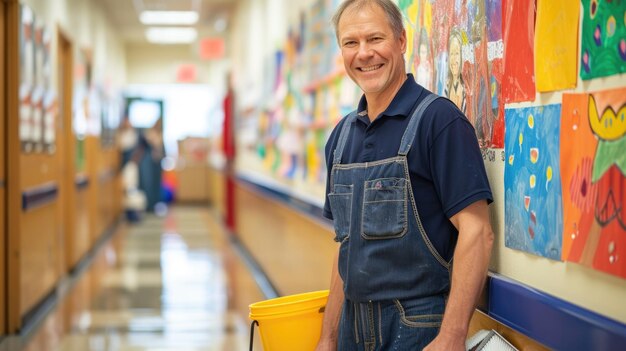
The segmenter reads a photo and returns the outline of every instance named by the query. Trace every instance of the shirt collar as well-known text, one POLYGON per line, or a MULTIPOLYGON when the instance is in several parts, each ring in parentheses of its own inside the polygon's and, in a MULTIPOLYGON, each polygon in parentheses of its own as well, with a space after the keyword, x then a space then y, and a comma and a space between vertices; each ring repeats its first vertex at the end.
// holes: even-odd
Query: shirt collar
MULTIPOLYGON (((416 102, 416 98, 421 95, 423 88, 415 82, 414 76, 411 73, 407 74, 407 78, 387 108, 383 112, 381 116, 401 116, 405 117, 409 116, 416 102)), ((361 118, 367 116, 367 102, 364 95, 362 95, 357 108, 358 114, 361 118)))

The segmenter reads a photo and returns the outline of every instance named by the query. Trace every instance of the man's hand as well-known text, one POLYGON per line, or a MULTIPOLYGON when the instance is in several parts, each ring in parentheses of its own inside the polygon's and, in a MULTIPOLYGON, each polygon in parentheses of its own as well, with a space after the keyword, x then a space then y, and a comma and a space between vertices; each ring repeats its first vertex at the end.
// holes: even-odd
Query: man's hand
POLYGON ((423 351, 465 351, 465 336, 461 334, 457 335, 451 335, 440 333, 432 342, 423 349, 423 351))

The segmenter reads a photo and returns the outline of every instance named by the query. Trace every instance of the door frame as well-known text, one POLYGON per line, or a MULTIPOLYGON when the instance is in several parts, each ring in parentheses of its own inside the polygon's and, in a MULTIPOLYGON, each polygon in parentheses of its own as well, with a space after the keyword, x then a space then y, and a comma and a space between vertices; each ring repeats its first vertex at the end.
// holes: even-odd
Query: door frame
POLYGON ((6 130, 6 151, 7 207, 6 211, 7 229, 6 271, 7 275, 6 283, 7 319, 6 331, 11 334, 19 331, 21 324, 21 281, 20 277, 21 263, 20 221, 22 208, 20 170, 21 146, 19 138, 19 66, 19 27, 20 5, 18 0, 4 0, 5 20, 6 60, 4 67, 11 67, 6 72, 5 100, 6 104, 5 110, 6 116, 14 116, 7 119, 6 130))
POLYGON ((4 335, 7 331, 6 329, 7 321, 7 307, 8 309, 6 286, 7 278, 6 265, 6 254, 7 250, 6 241, 7 226, 6 219, 7 202, 6 195, 6 169, 5 165, 6 159, 5 153, 6 149, 6 125, 7 121, 6 98, 6 72, 5 57, 7 56, 8 50, 5 34, 7 21, 6 16, 6 4, 0 1, 0 46, 1 50, 0 59, 0 83, 0 101, 0 335, 4 335))

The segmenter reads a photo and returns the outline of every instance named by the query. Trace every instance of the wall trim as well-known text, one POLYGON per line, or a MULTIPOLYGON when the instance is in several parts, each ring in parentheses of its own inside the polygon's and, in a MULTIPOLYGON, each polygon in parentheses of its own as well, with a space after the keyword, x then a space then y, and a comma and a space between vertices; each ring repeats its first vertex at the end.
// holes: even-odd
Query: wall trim
POLYGON ((89 177, 86 175, 76 175, 75 180, 75 187, 77 191, 80 191, 86 189, 89 185, 89 177))
POLYGON ((43 206, 56 200, 58 196, 58 186, 56 182, 51 182, 34 187, 32 187, 22 191, 22 208, 23 212, 31 210, 35 208, 43 206))
POLYGON ((488 315, 498 321, 548 347, 557 350, 583 351, 590 350, 616 350, 626 344, 626 325, 604 316, 533 288, 496 273, 490 273, 488 288, 488 315))

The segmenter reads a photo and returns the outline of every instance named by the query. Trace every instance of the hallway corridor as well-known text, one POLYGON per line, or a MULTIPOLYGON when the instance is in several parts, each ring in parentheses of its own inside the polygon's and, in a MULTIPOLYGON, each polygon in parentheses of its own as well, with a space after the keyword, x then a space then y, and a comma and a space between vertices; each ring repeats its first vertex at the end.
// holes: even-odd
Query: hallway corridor
POLYGON ((147 216, 137 225, 120 224, 114 234, 102 245, 98 246, 92 262, 85 265, 84 272, 75 273, 61 285, 58 302, 42 321, 19 337, 11 336, 1 342, 0 350, 49 351, 105 351, 155 350, 164 351, 229 351, 248 350, 248 304, 265 299, 242 260, 234 251, 214 213, 203 207, 173 207, 165 217, 147 216))

